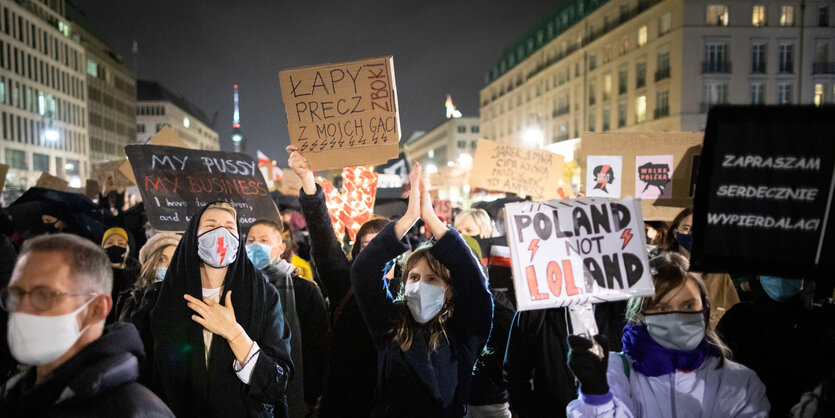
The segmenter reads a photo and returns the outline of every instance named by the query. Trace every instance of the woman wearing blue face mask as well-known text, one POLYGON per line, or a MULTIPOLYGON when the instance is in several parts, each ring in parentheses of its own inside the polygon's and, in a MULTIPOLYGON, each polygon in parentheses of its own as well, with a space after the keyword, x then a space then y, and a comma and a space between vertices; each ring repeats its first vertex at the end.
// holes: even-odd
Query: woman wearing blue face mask
POLYGON ((654 297, 630 299, 627 310, 628 324, 624 329, 622 354, 605 351, 608 343, 605 338, 597 338, 605 353, 603 359, 591 352, 592 342, 579 336, 569 336, 569 366, 580 383, 580 397, 569 404, 566 414, 573 417, 592 416, 645 417, 705 416, 712 417, 767 417, 770 407, 763 384, 753 371, 728 359, 730 353, 713 330, 707 327, 710 304, 702 280, 688 271, 688 260, 676 253, 662 253, 650 261, 655 289, 654 297))
MULTIPOLYGON (((737 291, 729 274, 725 273, 707 273, 702 276, 711 304, 709 327, 714 328, 726 311, 740 301, 737 291)), ((685 208, 676 216, 665 233, 656 250, 650 254, 651 257, 664 251, 676 252, 689 260, 693 242, 692 228, 693 218, 693 208, 685 208)))
POLYGON ((492 318, 492 299, 487 287, 486 279, 474 254, 455 230, 447 228, 434 213, 429 195, 422 183, 420 166, 416 163, 410 176, 411 188, 407 212, 395 223, 390 224, 377 235, 357 257, 351 268, 351 278, 360 309, 378 352, 378 374, 377 395, 371 416, 392 416, 461 417, 466 413, 466 399, 475 361, 488 339, 492 318), (410 255, 403 270, 404 289, 402 298, 396 300, 387 289, 384 277, 387 262, 410 248, 404 235, 418 219, 423 219, 437 241, 433 246, 419 249, 410 255))

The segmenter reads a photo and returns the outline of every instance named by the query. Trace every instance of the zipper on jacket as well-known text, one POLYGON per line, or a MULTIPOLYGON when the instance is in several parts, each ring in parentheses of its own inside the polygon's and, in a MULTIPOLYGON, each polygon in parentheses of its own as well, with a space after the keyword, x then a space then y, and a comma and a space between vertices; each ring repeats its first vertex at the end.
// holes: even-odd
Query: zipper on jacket
POLYGON ((677 414, 676 407, 676 377, 677 371, 670 374, 671 381, 670 390, 672 415, 670 415, 674 418, 676 418, 677 414))

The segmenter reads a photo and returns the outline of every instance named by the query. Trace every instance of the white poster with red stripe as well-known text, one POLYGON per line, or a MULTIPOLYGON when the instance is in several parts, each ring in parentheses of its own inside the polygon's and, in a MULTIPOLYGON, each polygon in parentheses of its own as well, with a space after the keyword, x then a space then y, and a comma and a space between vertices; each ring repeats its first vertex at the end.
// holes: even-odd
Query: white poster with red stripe
POLYGON ((633 297, 654 295, 654 289, 648 264, 640 200, 619 200, 599 198, 582 198, 578 199, 512 203, 506 206, 506 223, 518 310, 529 310, 622 300, 633 297))

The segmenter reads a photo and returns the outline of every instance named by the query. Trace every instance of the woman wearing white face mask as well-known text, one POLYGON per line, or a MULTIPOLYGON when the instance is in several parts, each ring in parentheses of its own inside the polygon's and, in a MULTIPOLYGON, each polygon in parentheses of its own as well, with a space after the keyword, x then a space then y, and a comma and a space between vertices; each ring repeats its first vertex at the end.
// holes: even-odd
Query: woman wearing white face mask
POLYGON ((764 385, 753 371, 728 359, 731 354, 712 329, 707 327, 710 306, 702 279, 687 271, 689 264, 685 258, 675 253, 662 253, 650 261, 656 294, 652 297, 630 299, 627 310, 628 325, 624 328, 622 353, 608 353, 606 338, 595 337, 606 353, 602 359, 591 352, 592 342, 579 336, 569 336, 569 366, 580 383, 580 396, 567 406, 567 416, 662 417, 686 417, 695 416, 718 417, 767 417, 770 409, 764 385))
POLYGON ((475 361, 488 339, 492 318, 492 299, 478 261, 456 230, 447 228, 434 213, 428 193, 422 183, 420 166, 416 163, 410 176, 411 186, 408 208, 403 217, 380 232, 357 257, 352 267, 351 278, 359 306, 378 351, 378 387, 372 416, 463 416, 466 412, 466 398, 475 361), (437 241, 433 246, 416 250, 407 260, 403 273, 405 284, 402 300, 396 300, 387 290, 384 277, 386 263, 410 248, 405 234, 419 218, 423 219, 437 241))

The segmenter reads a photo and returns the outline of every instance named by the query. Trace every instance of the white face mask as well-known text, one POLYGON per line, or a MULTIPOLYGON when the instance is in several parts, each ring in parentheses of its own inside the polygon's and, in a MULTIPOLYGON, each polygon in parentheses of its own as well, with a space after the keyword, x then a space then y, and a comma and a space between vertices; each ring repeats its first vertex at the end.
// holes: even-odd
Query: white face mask
POLYGON ((78 313, 86 307, 93 299, 91 299, 74 311, 65 315, 51 316, 42 316, 16 312, 9 313, 8 331, 7 335, 11 353, 20 363, 38 366, 53 362, 67 352, 80 337, 86 328, 79 329, 77 318, 78 313))
POLYGON ((408 281, 405 287, 405 300, 416 322, 423 324, 427 323, 437 315, 443 307, 445 300, 445 287, 430 284, 418 281, 408 281))
POLYGON ((208 265, 215 268, 220 268, 225 267, 236 261, 239 242, 238 238, 225 227, 219 227, 201 234, 198 238, 198 256, 208 265))

